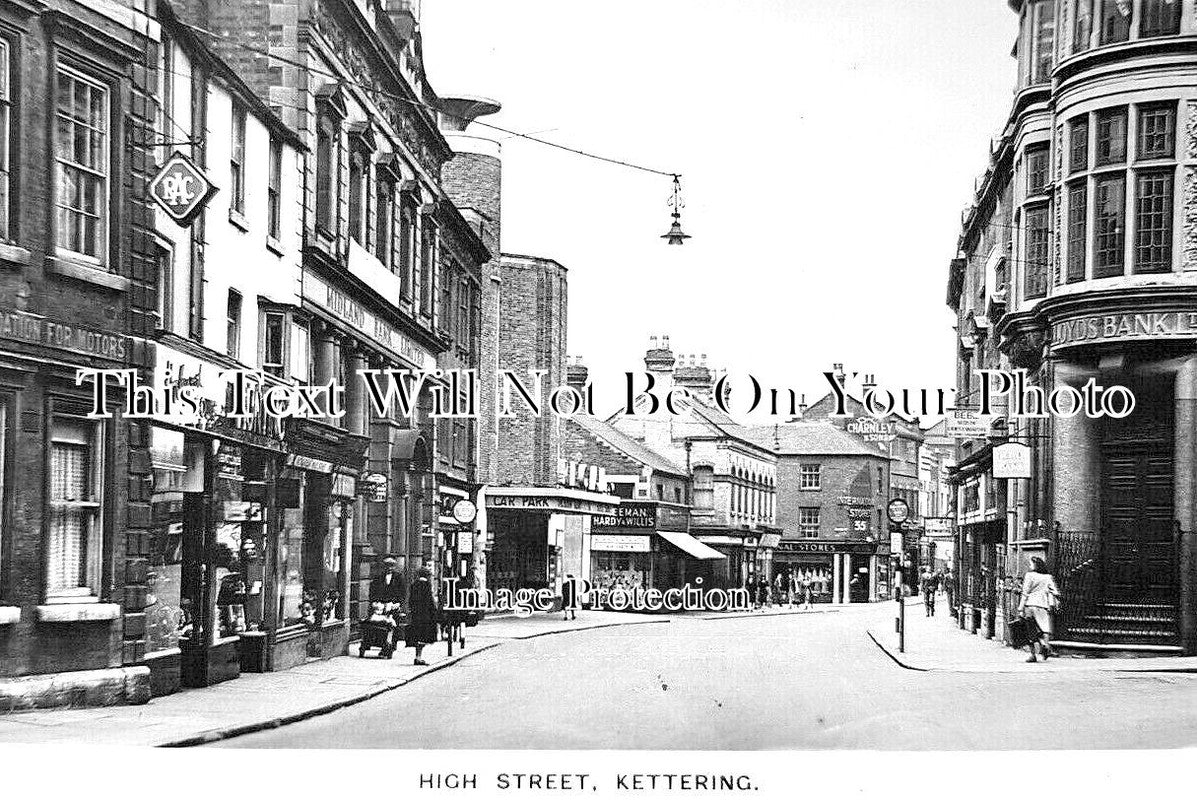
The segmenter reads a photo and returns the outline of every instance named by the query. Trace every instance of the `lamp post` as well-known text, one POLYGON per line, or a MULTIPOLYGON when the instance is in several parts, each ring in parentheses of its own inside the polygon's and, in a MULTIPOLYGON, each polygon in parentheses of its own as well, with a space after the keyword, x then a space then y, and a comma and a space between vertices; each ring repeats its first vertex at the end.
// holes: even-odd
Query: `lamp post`
POLYGON ((672 215, 673 221, 668 232, 660 237, 667 240, 668 245, 681 245, 691 237, 682 231, 680 223, 680 209, 685 206, 680 194, 680 175, 673 174, 673 192, 668 202, 672 209, 672 215))

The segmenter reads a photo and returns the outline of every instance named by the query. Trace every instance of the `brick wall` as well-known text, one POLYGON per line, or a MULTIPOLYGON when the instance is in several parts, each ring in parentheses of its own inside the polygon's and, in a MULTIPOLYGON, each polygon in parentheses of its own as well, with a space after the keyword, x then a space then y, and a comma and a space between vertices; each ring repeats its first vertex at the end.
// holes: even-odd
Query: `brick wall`
POLYGON ((870 531, 879 541, 888 541, 888 533, 878 529, 878 511, 884 527, 889 477, 886 459, 880 457, 815 455, 806 456, 782 455, 778 458, 777 475, 777 526, 783 529, 786 539, 799 538, 799 509, 803 507, 820 507, 820 538, 831 539, 863 538, 850 533, 848 506, 840 503, 841 496, 858 494, 852 487, 863 469, 867 470, 872 506, 870 514, 870 531), (817 490, 800 490, 800 474, 801 464, 821 464, 821 488, 817 490), (879 467, 883 470, 882 491, 877 491, 876 471, 879 467))

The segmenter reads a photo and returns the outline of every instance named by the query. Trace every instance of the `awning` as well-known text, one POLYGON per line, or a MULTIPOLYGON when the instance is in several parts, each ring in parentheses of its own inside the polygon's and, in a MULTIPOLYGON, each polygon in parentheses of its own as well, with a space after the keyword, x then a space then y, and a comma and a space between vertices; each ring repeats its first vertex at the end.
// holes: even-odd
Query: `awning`
POLYGON ((725 555, 701 542, 689 534, 682 532, 660 531, 656 532, 664 539, 693 557, 702 560, 725 559, 725 555))

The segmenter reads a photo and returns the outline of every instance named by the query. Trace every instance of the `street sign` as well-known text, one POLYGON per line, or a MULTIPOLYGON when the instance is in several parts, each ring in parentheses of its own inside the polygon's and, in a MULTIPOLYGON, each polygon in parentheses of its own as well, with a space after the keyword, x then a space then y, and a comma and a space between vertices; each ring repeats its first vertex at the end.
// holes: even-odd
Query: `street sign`
POLYGON ((992 454, 993 460, 993 478, 998 479, 1008 479, 1031 478, 1031 449, 1028 445, 1016 442, 1007 442, 993 448, 992 454))
POLYGON ((166 162, 150 182, 149 191, 156 202, 179 226, 188 227, 218 189, 192 160, 177 150, 166 162))
POLYGON ((359 492, 370 502, 386 502, 388 495, 388 480, 386 474, 373 472, 363 474, 358 483, 359 492))
POLYGON ((896 524, 901 523, 907 520, 909 516, 909 507, 906 501, 900 498, 894 498, 889 503, 887 507, 887 513, 889 521, 896 524))
POLYGON ((452 510, 453 518, 459 523, 464 525, 473 522, 477 514, 477 507, 473 502, 467 499, 461 499, 455 503, 452 510))

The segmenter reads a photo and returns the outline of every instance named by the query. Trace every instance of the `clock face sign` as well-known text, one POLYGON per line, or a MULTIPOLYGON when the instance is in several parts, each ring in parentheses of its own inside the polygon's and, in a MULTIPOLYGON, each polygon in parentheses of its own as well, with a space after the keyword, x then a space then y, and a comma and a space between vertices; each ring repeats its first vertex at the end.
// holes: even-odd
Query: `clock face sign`
POLYGON ((149 191, 156 202, 180 226, 187 227, 203 209, 217 189, 191 159, 179 152, 175 152, 167 161, 150 182, 149 191))
POLYGON ((887 512, 889 520, 894 523, 901 523, 906 521, 909 517, 909 507, 906 501, 900 498, 895 498, 888 503, 887 512))
POLYGON ((471 522, 476 518, 477 512, 476 505, 471 501, 467 499, 462 499, 454 504, 452 512, 454 519, 461 524, 467 524, 471 522))

